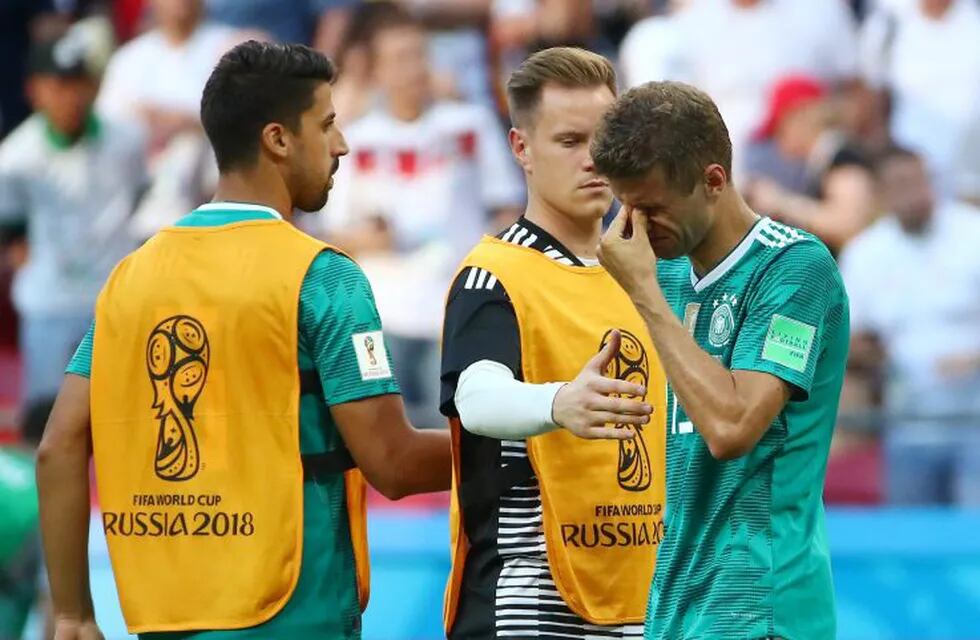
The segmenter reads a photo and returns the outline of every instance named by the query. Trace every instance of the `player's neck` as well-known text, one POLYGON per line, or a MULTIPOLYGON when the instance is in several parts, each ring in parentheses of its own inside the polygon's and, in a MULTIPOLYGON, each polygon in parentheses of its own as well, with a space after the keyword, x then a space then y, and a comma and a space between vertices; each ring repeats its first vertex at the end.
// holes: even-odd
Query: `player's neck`
POLYGON ((758 215, 752 210, 737 192, 732 189, 724 197, 726 202, 720 203, 714 222, 703 242, 691 252, 690 257, 695 272, 699 277, 703 277, 728 256, 731 252, 746 236, 759 219, 758 215))
POLYGON ((238 171, 223 173, 220 177, 213 200, 217 202, 233 202, 248 203, 266 206, 276 210, 286 220, 291 220, 293 210, 292 201, 287 190, 281 181, 273 181, 262 175, 259 170, 253 171, 238 171))
POLYGON ((596 258, 596 250, 601 233, 601 219, 589 220, 578 219, 558 211, 542 202, 531 195, 524 217, 548 233, 578 258, 592 259, 596 258))

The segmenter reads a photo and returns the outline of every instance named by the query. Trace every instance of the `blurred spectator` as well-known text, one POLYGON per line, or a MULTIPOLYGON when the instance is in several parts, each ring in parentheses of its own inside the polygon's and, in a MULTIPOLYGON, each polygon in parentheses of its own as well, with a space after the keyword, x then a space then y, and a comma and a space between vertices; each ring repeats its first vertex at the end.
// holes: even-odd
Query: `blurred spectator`
POLYGON ((819 82, 806 76, 790 76, 777 82, 771 93, 766 118, 747 149, 746 170, 748 177, 747 197, 754 208, 790 225, 810 231, 821 238, 832 250, 837 251, 870 223, 875 207, 874 183, 870 168, 862 153, 851 144, 844 133, 834 126, 834 105, 819 82))
POLYGON ((112 0, 111 7, 111 13, 116 34, 120 42, 126 42, 138 34, 145 8, 146 0, 112 0))
POLYGON ((493 35, 496 42, 505 49, 524 48, 534 50, 565 44, 575 44, 587 46, 595 35, 595 19, 592 0, 493 0, 493 35))
POLYGON ((618 51, 623 40, 632 27, 639 21, 656 13, 664 13, 668 0, 593 0, 599 38, 604 50, 618 51))
MULTIPOLYGON (((34 468, 35 453, 54 400, 49 398, 32 405, 24 414, 21 445, 0 446, 0 517, 0 639, 13 640, 21 637, 30 613, 40 599, 41 552, 39 533, 39 518, 34 468)), ((41 605, 46 614, 46 639, 53 631, 48 607, 41 605)))
POLYGON ((852 341, 851 358, 858 367, 883 371, 884 381, 886 491, 891 502, 907 504, 948 503, 980 505, 980 276, 980 253, 975 246, 980 235, 980 209, 935 196, 923 161, 913 152, 894 148, 880 160, 877 169, 884 202, 889 213, 853 240, 839 260, 851 303, 852 341))
POLYGON ((28 52, 32 35, 36 33, 40 22, 53 16, 54 12, 54 0, 0 0, 0 140, 30 114, 30 107, 23 90, 24 86, 28 52))
POLYGON ((241 29, 262 30, 279 42, 295 42, 316 46, 332 57, 336 55, 351 9, 360 0, 205 0, 208 17, 215 23, 228 25, 241 29))
POLYGON ((114 264, 133 248, 127 225, 138 195, 145 184, 142 137, 129 126, 96 116, 91 107, 98 89, 97 80, 86 65, 85 40, 74 30, 58 40, 39 43, 32 53, 28 92, 36 112, 0 144, 0 221, 27 223, 27 261, 15 275, 13 301, 21 317, 20 345, 25 367, 25 399, 29 403, 57 392, 66 363, 90 324, 96 296, 114 264))
MULTIPOLYGON (((753 129, 763 119, 768 90, 779 78, 794 73, 808 74, 831 87, 856 77, 856 30, 849 7, 841 0, 691 0, 670 16, 649 18, 637 24, 622 46, 621 63, 629 87, 653 80, 671 79, 689 82, 708 92, 718 105, 727 125, 735 148, 734 159, 742 158, 753 129)), ((737 161, 734 171, 737 180, 741 175, 741 166, 737 161)))
POLYGON ((370 62, 370 44, 374 34, 388 22, 399 23, 405 14, 402 8, 394 2, 387 0, 377 0, 357 6, 353 11, 344 33, 336 59, 339 70, 339 75, 332 88, 332 99, 337 115, 337 121, 343 127, 347 123, 355 121, 365 114, 377 100, 376 89, 370 62))
POLYGON ((853 143, 869 157, 879 155, 893 145, 889 128, 889 102, 887 96, 871 87, 860 79, 840 87, 830 98, 834 106, 837 124, 853 143))
POLYGON ((372 284, 386 332, 386 341, 414 424, 432 427, 444 423, 438 412, 439 359, 437 340, 441 329, 443 301, 457 263, 491 224, 493 214, 516 220, 523 198, 522 185, 506 144, 506 137, 491 111, 479 105, 433 100, 424 30, 405 14, 397 21, 389 21, 372 37, 370 54, 382 104, 345 129, 352 160, 342 164, 323 222, 328 238, 357 255, 372 284))
POLYGON ((490 56, 487 37, 487 28, 493 0, 402 0, 401 4, 410 10, 429 30, 429 52, 434 74, 434 90, 437 96, 458 98, 471 102, 481 103, 493 108, 494 102, 489 64, 490 56))
POLYGON ((241 40, 241 33, 231 28, 203 22, 203 0, 151 0, 156 27, 121 47, 112 58, 106 71, 98 99, 99 112, 111 117, 134 120, 146 128, 149 134, 151 153, 159 152, 174 136, 182 132, 199 130, 200 97, 205 83, 215 63, 226 50, 241 40))
POLYGON ((960 169, 972 170, 956 163, 959 142, 980 115, 977 104, 980 99, 980 4, 975 0, 912 0, 902 3, 891 2, 875 11, 866 21, 862 29, 861 60, 863 74, 871 85, 889 93, 891 97, 891 135, 897 143, 915 150, 924 156, 938 188, 948 195, 955 187, 960 169))
POLYGON ((511 73, 530 53, 552 46, 567 45, 595 49, 596 23, 592 0, 493 0, 491 15, 490 36, 495 59, 497 83, 502 87, 511 73))
POLYGON ((108 116, 131 121, 141 126, 149 139, 148 160, 153 184, 133 222, 137 235, 147 237, 209 197, 217 177, 216 165, 199 123, 200 100, 204 85, 213 67, 224 52, 247 37, 246 33, 204 21, 203 0, 150 0, 157 27, 122 46, 110 60, 98 99, 99 110, 108 116))

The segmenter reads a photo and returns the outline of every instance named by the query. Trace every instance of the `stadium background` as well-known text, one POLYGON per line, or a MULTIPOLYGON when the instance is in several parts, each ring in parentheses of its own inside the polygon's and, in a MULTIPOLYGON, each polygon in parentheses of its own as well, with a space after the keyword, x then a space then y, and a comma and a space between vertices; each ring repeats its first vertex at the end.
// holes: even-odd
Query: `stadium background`
MULTIPOLYGON (((718 101, 735 140, 736 178, 758 211, 818 231, 839 256, 857 313, 855 331, 868 339, 853 353, 825 489, 841 639, 980 639, 980 317, 980 254, 960 237, 978 227, 969 223, 887 242, 873 231, 889 221, 903 194, 886 193, 874 159, 893 142, 921 154, 935 192, 935 211, 980 217, 980 26, 979 0, 403 0, 398 4, 352 0, 0 0, 0 222, 3 242, 0 266, 0 443, 19 447, 26 414, 24 361, 30 348, 57 361, 51 341, 25 341, 26 327, 39 320, 50 292, 27 281, 13 297, 9 291, 19 269, 77 241, 69 220, 39 240, 29 231, 47 211, 14 206, 12 174, 37 151, 8 141, 30 110, 24 75, 32 48, 54 39, 73 42, 95 77, 105 74, 95 109, 103 119, 122 122, 142 135, 145 168, 129 185, 132 209, 116 224, 135 243, 208 198, 214 183, 213 163, 195 120, 201 83, 222 51, 248 37, 307 42, 331 54, 343 67, 335 98, 352 149, 326 211, 297 221, 307 231, 338 242, 358 255, 372 280, 415 424, 439 429, 428 395, 440 315, 437 302, 450 278, 449 266, 479 233, 500 228, 521 209, 522 184, 505 146, 501 82, 528 51, 555 44, 578 44, 604 53, 617 63, 623 88, 651 79, 675 78, 698 84, 718 101), (412 59, 411 41, 379 37, 385 11, 409 11, 425 30, 429 58, 412 59), (448 117, 426 117, 445 104, 470 106, 448 117), (904 306, 884 312, 895 290, 904 290, 904 306), (907 266, 882 275, 873 269, 885 262, 907 266), (458 152, 431 155, 449 144, 458 152)), ((374 494, 370 514, 373 591, 365 622, 365 639, 439 638, 441 597, 449 560, 445 494, 390 503, 374 494)), ((126 637, 93 495, 92 574, 97 613, 107 639, 126 637)), ((108 164, 76 168, 78 175, 51 178, 53 191, 118 168, 108 164)), ((25 637, 41 638, 36 614, 25 637)), ((90 300, 70 313, 85 319, 90 300)))

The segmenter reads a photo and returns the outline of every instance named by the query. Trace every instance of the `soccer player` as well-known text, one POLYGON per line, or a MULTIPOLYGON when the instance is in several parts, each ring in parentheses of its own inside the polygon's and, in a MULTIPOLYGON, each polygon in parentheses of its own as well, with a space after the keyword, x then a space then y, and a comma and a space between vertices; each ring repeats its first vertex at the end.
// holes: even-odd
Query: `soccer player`
POLYGON ((624 206, 601 241, 599 259, 629 294, 644 319, 666 371, 671 396, 667 445, 667 531, 658 556, 646 625, 647 639, 705 638, 815 640, 835 638, 835 607, 821 496, 848 348, 848 299, 836 266, 826 247, 813 236, 755 214, 730 183, 731 145, 727 129, 713 101, 703 92, 678 82, 649 83, 624 94, 607 114, 591 148, 596 165, 624 206))
POLYGON ((407 421, 385 350, 383 336, 369 285, 359 268, 343 254, 296 230, 288 221, 295 208, 312 212, 324 206, 339 159, 348 152, 331 103, 332 62, 309 47, 248 42, 229 51, 215 68, 202 95, 202 121, 222 172, 215 201, 192 211, 171 228, 164 229, 117 266, 98 299, 94 326, 72 360, 39 451, 38 470, 42 530, 59 639, 99 639, 88 588, 89 458, 93 451, 105 533, 128 630, 146 639, 226 640, 282 638, 357 639, 368 589, 363 476, 389 498, 448 488, 451 470, 449 433, 415 431, 407 421))
POLYGON ((639 638, 657 547, 662 535, 665 379, 645 326, 624 292, 597 262, 595 255, 603 218, 613 198, 606 182, 597 175, 588 150, 596 124, 615 99, 616 81, 612 65, 599 55, 575 48, 552 48, 532 55, 511 76, 507 88, 513 126, 509 135, 513 155, 524 170, 529 191, 526 214, 497 238, 486 238, 468 255, 449 293, 444 332, 442 412, 449 417, 454 440, 453 568, 446 599, 446 630, 450 638, 639 638))

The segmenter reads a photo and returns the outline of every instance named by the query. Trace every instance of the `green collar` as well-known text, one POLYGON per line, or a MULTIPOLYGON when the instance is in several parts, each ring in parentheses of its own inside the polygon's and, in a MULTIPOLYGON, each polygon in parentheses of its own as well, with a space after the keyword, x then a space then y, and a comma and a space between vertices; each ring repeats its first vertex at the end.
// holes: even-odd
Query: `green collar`
POLYGON ((225 202, 213 202, 202 205, 176 222, 174 226, 183 227, 203 227, 220 226, 249 220, 282 219, 281 214, 269 207, 249 203, 225 202))
POLYGON ((99 119, 91 111, 86 117, 83 127, 82 134, 75 139, 55 129, 51 122, 46 117, 44 118, 46 138, 53 148, 60 150, 65 150, 70 148, 76 144, 80 140, 88 138, 90 139, 98 137, 102 129, 102 125, 99 119))

